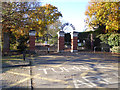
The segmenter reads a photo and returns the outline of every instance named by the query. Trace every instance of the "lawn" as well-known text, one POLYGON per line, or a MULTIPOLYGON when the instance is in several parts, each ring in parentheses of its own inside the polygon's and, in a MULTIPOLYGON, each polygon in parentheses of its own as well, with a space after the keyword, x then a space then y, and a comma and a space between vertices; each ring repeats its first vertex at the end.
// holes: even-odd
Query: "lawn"
MULTIPOLYGON (((27 63, 26 59, 24 62, 23 55, 24 54, 17 54, 17 55, 3 56, 2 59, 2 66, 6 66, 15 65, 23 64, 27 63)), ((29 54, 26 54, 26 57, 29 57, 29 54)))

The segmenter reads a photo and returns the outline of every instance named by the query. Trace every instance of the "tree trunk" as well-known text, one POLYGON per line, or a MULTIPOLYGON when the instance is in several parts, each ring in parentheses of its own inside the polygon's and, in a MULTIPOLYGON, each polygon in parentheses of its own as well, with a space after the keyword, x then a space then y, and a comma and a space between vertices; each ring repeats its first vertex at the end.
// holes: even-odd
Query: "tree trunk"
POLYGON ((6 53, 7 55, 10 49, 10 35, 9 37, 10 33, 8 32, 4 32, 3 35, 3 54, 5 54, 6 53))

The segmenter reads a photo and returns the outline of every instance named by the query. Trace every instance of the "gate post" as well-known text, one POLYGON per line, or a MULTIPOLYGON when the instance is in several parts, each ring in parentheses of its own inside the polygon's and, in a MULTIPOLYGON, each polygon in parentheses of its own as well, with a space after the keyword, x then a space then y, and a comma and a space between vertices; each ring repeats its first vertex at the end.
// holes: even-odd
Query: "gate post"
POLYGON ((58 34, 58 51, 56 52, 64 52, 64 31, 60 31, 56 34, 58 34))
POLYGON ((35 30, 30 30, 29 33, 29 41, 30 41, 29 45, 29 49, 30 51, 34 51, 35 49, 35 30))
POLYGON ((74 31, 72 32, 71 33, 71 52, 75 52, 79 50, 77 50, 78 42, 77 44, 78 39, 77 41, 78 37, 78 33, 74 31))

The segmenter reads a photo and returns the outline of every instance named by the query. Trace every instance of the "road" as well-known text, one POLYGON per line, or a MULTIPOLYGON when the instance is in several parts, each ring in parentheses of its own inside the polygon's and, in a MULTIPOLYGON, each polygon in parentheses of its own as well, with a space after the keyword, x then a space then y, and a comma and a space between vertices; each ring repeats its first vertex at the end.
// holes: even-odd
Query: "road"
POLYGON ((83 53, 77 52, 79 53, 69 53, 65 52, 67 53, 57 53, 44 55, 40 55, 35 57, 31 57, 27 58, 27 60, 31 60, 32 64, 32 66, 20 67, 3 68, 2 79, 3 80, 2 85, 3 88, 31 88, 31 86, 33 87, 34 88, 118 88, 118 77, 119 79, 118 70, 118 60, 120 59, 120 55, 114 54, 94 53, 83 52, 83 53), (31 84, 31 80, 32 81, 32 85, 31 84), (30 71, 31 69, 31 73, 30 71))

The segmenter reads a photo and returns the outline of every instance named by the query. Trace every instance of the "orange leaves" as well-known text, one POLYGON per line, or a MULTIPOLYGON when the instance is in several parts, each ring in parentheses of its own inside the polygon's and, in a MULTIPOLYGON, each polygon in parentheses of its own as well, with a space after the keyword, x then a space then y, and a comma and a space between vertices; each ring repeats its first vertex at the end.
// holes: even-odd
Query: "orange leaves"
POLYGON ((88 11, 85 11, 85 15, 88 15, 88 11))
POLYGON ((9 27, 12 28, 11 31, 13 33, 18 37, 19 35, 23 35, 28 34, 28 33, 30 29, 34 29, 34 30, 42 32, 46 31, 47 27, 46 26, 53 23, 61 17, 63 15, 58 11, 57 7, 54 6, 50 4, 47 4, 43 6, 39 6, 42 5, 34 2, 9 2, 11 3, 11 7, 8 7, 8 4, 10 4, 6 2, 2 4, 2 15, 3 19, 2 17, 3 30, 7 32, 11 30, 6 29, 9 27))
POLYGON ((111 13, 108 17, 109 20, 113 20, 111 13))
POLYGON ((92 9, 90 8, 92 7, 88 6, 88 10, 92 9))

